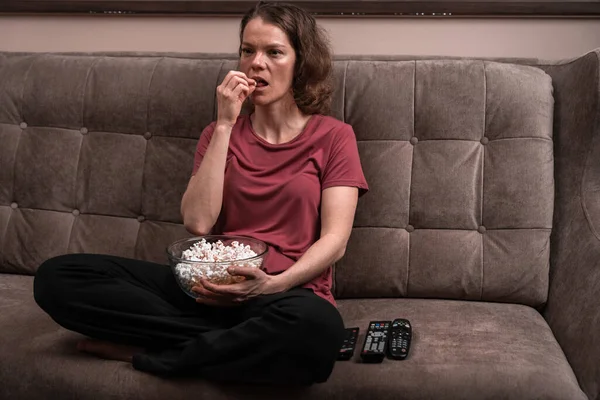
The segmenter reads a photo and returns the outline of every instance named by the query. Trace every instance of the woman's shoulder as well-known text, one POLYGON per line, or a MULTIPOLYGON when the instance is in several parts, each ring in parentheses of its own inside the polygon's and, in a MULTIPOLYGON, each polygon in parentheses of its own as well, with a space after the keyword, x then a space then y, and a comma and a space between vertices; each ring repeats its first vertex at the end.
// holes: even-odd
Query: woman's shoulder
POLYGON ((317 125, 320 132, 319 136, 323 137, 330 145, 352 142, 357 140, 357 137, 352 126, 345 122, 332 116, 323 115, 319 115, 320 122, 317 125))
POLYGON ((318 122, 317 126, 323 129, 332 133, 339 134, 355 134, 351 125, 332 116, 320 114, 314 114, 318 118, 318 122))

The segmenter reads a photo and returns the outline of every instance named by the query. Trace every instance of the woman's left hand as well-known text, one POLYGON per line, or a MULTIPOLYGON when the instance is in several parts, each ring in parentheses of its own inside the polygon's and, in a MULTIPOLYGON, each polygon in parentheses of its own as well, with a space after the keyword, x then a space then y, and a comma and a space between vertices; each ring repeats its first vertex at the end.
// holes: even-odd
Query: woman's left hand
POLYGON ((205 290, 203 295, 209 299, 212 293, 218 297, 230 297, 233 302, 243 302, 249 299, 260 295, 276 293, 283 290, 276 288, 276 277, 267 274, 259 268, 249 267, 229 267, 228 272, 232 275, 245 277, 245 280, 238 283, 223 285, 219 285, 211 283, 205 280, 200 281, 205 290))

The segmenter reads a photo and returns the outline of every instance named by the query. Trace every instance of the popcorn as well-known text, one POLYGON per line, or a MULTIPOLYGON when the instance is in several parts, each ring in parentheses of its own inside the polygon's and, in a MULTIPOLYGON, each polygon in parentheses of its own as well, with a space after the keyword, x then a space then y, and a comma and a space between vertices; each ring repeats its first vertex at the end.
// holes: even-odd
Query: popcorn
POLYGON ((260 267, 262 264, 262 258, 251 261, 238 262, 236 261, 252 258, 258 255, 253 251, 249 245, 240 244, 238 241, 234 241, 229 245, 224 245, 220 240, 213 243, 209 243, 203 238, 188 249, 182 252, 182 258, 189 262, 184 262, 178 263, 175 267, 175 271, 180 285, 184 291, 193 297, 197 297, 196 293, 191 291, 192 287, 197 285, 202 278, 216 284, 229 284, 239 282, 245 279, 243 276, 232 276, 227 271, 230 266, 260 267))
POLYGON ((220 240, 211 244, 212 243, 208 243, 204 238, 197 242, 187 250, 183 251, 182 258, 192 261, 213 262, 232 261, 254 257, 258 255, 252 250, 250 246, 241 244, 237 241, 233 241, 230 246, 224 245, 220 240))

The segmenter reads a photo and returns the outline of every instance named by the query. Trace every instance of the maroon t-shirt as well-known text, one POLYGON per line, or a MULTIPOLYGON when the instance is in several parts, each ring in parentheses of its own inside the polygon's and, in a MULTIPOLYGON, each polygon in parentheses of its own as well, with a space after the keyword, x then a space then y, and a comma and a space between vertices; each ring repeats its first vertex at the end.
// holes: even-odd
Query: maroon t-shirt
MULTIPOLYGON (((263 264, 265 272, 272 275, 280 273, 294 264, 320 236, 320 210, 322 190, 335 186, 350 186, 359 188, 359 196, 369 190, 361 167, 355 134, 351 126, 331 117, 320 115, 313 115, 302 132, 291 141, 281 144, 270 144, 255 133, 249 115, 238 117, 231 134, 225 170, 222 209, 212 233, 218 234, 250 236, 268 243, 269 250, 263 264)), ((330 266, 324 273, 302 286, 311 289, 318 295, 336 305, 331 291, 332 283, 332 271, 330 266)), ((196 174, 214 131, 215 121, 204 129, 198 142, 192 175, 196 174)))

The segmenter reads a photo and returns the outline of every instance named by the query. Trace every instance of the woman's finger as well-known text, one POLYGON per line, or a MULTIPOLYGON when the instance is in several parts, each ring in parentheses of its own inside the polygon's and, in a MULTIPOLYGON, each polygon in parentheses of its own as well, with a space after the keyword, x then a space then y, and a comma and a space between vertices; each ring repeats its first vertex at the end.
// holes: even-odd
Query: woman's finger
POLYGON ((244 81, 237 81, 234 87, 228 88, 228 89, 232 94, 236 92, 239 88, 244 88, 249 89, 249 85, 244 81))
POLYGON ((239 98, 243 101, 250 93, 250 87, 240 83, 232 92, 232 96, 235 100, 239 98))
POLYGON ((249 86, 246 82, 242 81, 241 81, 237 83, 237 85, 231 91, 231 98, 232 100, 236 100, 241 99, 242 101, 254 90, 256 86, 249 86))
POLYGON ((230 70, 226 75, 222 81, 220 86, 225 87, 227 87, 231 80, 236 77, 246 78, 246 75, 240 71, 232 70, 230 70))
POLYGON ((231 299, 232 296, 227 296, 223 294, 214 292, 205 288, 201 286, 196 286, 192 288, 192 291, 198 294, 203 297, 210 299, 218 300, 231 299))
POLYGON ((222 85, 224 89, 228 89, 233 91, 237 86, 239 84, 243 84, 250 87, 251 86, 256 86, 256 82, 252 79, 247 78, 244 73, 238 73, 240 74, 233 75, 230 77, 226 84, 225 83, 222 85))
POLYGON ((257 85, 255 80, 240 76, 233 76, 228 85, 230 87, 234 88, 237 84, 238 83, 242 83, 248 86, 253 86, 257 85))
POLYGON ((245 81, 241 80, 232 80, 228 86, 224 87, 218 88, 217 93, 222 97, 220 98, 229 99, 237 99, 235 92, 235 90, 241 86, 245 87, 249 87, 245 81))
POLYGON ((232 275, 239 276, 243 276, 249 278, 256 279, 260 274, 264 274, 265 273, 261 270, 255 267, 249 267, 237 266, 235 267, 229 267, 228 269, 228 273, 232 275))
POLYGON ((244 83, 249 86, 256 86, 256 82, 257 83, 255 80, 248 77, 243 73, 240 73, 240 75, 236 75, 236 78, 241 79, 243 82, 244 83))
POLYGON ((224 88, 230 91, 233 91, 237 85, 242 84, 242 83, 247 85, 247 81, 241 77, 239 76, 232 76, 231 78, 225 86, 224 84, 224 88))
POLYGON ((243 282, 239 283, 227 285, 216 285, 205 281, 201 283, 205 289, 213 293, 224 296, 230 297, 236 297, 244 295, 248 291, 244 290, 243 282))

